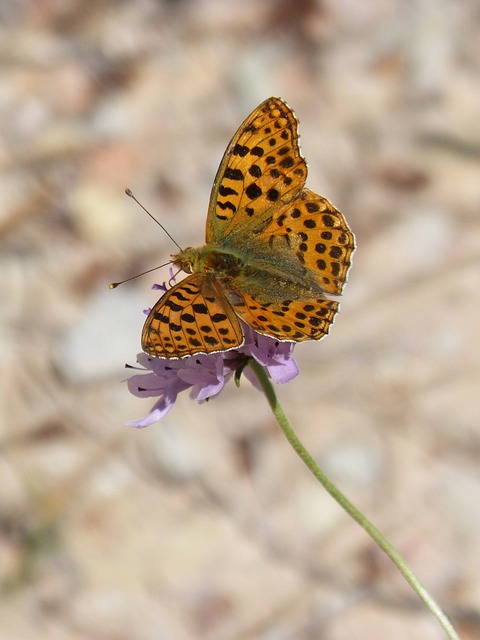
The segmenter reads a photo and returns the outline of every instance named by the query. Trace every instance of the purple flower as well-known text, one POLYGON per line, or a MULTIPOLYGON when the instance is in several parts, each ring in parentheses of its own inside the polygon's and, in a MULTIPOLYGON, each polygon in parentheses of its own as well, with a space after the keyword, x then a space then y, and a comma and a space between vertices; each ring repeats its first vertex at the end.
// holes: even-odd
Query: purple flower
MULTIPOLYGON (((143 353, 138 354, 137 361, 146 373, 134 375, 128 381, 129 392, 138 397, 156 397, 157 400, 147 416, 128 422, 131 427, 146 427, 161 419, 171 410, 179 393, 190 388, 190 397, 200 402, 204 401, 218 394, 235 371, 244 365, 247 357, 251 357, 267 369, 269 376, 276 382, 280 384, 288 382, 298 374, 298 368, 292 357, 294 342, 280 342, 273 338, 259 334, 242 322, 245 338, 244 346, 234 350, 204 355, 197 355, 174 360, 153 357, 143 353)), ((247 365, 243 371, 246 378, 259 389, 256 377, 247 365)))

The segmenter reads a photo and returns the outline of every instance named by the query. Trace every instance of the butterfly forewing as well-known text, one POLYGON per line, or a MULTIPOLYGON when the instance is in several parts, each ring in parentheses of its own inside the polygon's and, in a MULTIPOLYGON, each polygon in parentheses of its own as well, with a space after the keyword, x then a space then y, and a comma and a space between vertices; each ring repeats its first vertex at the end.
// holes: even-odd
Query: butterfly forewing
POLYGON ((242 124, 232 139, 224 155, 217 173, 212 190, 207 221, 206 239, 207 243, 219 243, 231 234, 247 235, 250 228, 258 225, 259 219, 268 218, 270 212, 281 200, 290 199, 304 186, 307 175, 307 169, 305 161, 300 154, 298 142, 297 121, 293 112, 283 100, 273 97, 262 103, 242 124))
POLYGON ((154 357, 179 358, 200 353, 208 353, 227 350, 240 346, 243 342, 243 335, 238 318, 226 298, 219 284, 213 277, 198 273, 189 276, 166 292, 151 310, 145 322, 142 332, 142 350, 154 357))

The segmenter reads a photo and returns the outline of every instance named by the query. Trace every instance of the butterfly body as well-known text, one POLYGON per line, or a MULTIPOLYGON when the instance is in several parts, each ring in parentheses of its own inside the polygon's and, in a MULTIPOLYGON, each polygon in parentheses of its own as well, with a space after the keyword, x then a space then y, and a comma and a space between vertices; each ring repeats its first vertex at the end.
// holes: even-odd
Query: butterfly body
POLYGON ((328 294, 339 295, 344 285, 355 240, 343 216, 328 200, 304 187, 307 169, 298 147, 297 121, 291 109, 279 98, 270 98, 260 105, 243 123, 228 146, 214 182, 207 219, 206 243, 203 247, 185 249, 172 257, 173 263, 190 275, 170 289, 155 305, 146 320, 142 334, 142 349, 155 357, 175 358, 236 348, 243 344, 243 330, 238 318, 259 332, 281 340, 298 342, 324 337, 338 309, 338 302, 326 298, 328 294))

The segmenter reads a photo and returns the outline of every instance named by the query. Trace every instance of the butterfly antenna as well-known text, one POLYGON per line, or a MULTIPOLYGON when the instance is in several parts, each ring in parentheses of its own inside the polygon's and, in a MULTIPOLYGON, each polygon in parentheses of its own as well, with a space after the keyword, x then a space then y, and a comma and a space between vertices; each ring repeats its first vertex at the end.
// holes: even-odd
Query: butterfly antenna
MULTIPOLYGON (((159 225, 166 234, 177 247, 181 251, 183 250, 180 246, 166 229, 146 208, 134 195, 132 191, 128 187, 125 191, 126 195, 133 199, 147 214, 151 219, 155 221, 157 225, 159 225)), ((144 272, 147 273, 149 272, 144 272)))
POLYGON ((132 277, 131 277, 119 282, 110 283, 109 286, 110 289, 114 289, 120 285, 137 278, 147 274, 161 268, 166 266, 172 263, 170 260, 169 262, 147 270, 143 272, 132 277))

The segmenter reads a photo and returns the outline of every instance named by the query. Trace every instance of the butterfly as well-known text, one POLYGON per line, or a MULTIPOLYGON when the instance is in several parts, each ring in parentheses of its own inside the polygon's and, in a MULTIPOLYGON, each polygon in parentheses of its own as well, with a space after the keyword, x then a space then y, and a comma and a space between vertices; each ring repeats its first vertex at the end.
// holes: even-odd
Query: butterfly
POLYGON ((206 224, 206 245, 196 248, 187 248, 172 256, 172 263, 189 275, 166 292, 150 310, 142 331, 142 350, 151 356, 172 359, 235 349, 243 345, 244 337, 241 320, 258 332, 282 341, 300 342, 319 339, 326 335, 338 309, 338 301, 327 298, 327 294, 340 295, 345 284, 354 246, 354 237, 343 216, 328 200, 305 187, 307 166, 299 147, 298 122, 291 108, 279 97, 271 97, 258 106, 241 125, 228 145, 217 172, 211 193, 206 224))

